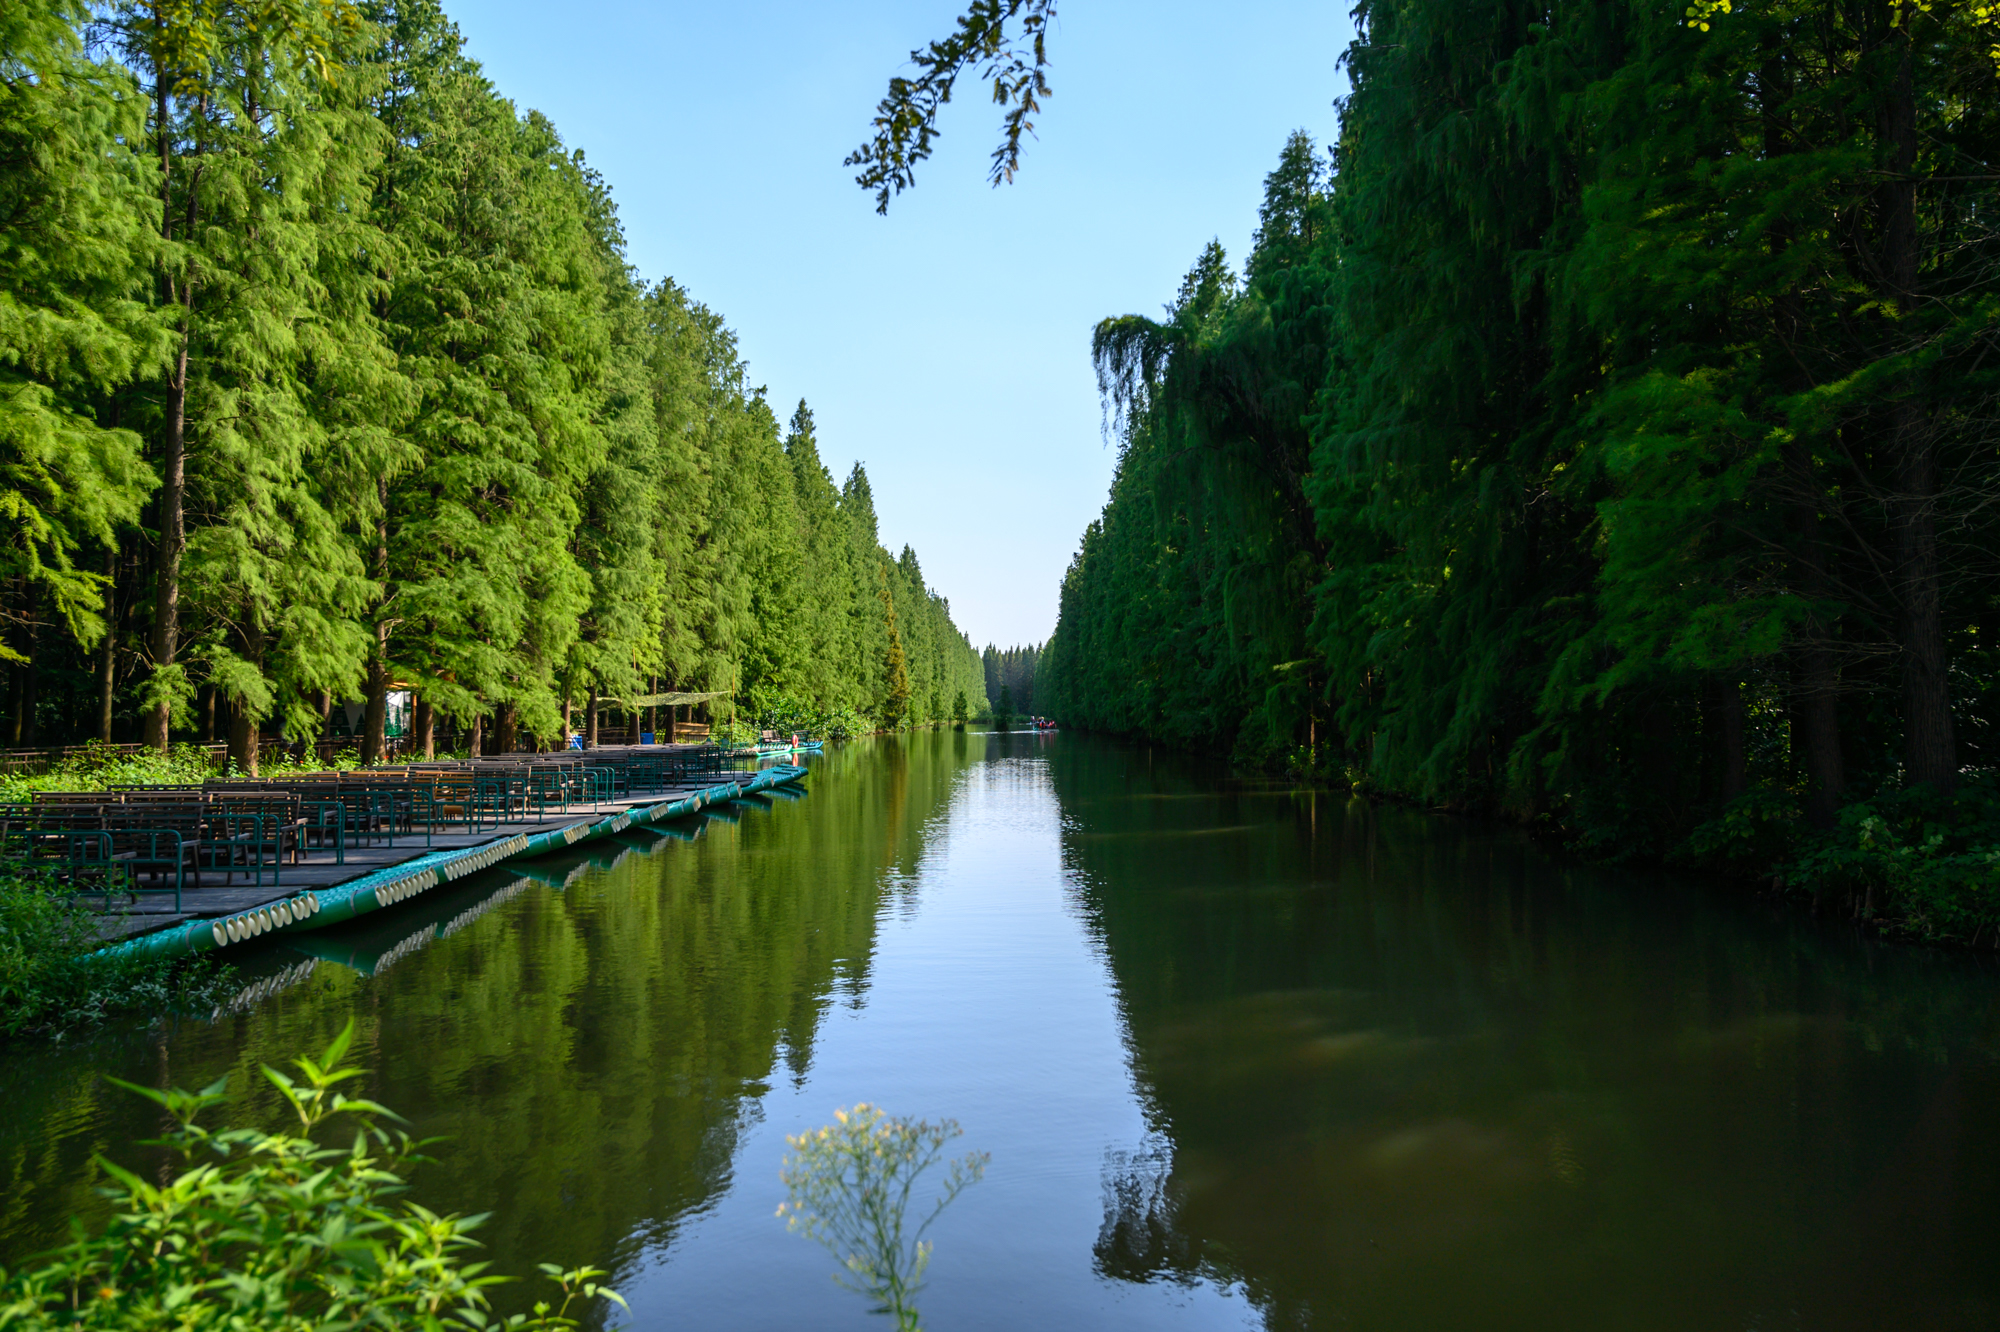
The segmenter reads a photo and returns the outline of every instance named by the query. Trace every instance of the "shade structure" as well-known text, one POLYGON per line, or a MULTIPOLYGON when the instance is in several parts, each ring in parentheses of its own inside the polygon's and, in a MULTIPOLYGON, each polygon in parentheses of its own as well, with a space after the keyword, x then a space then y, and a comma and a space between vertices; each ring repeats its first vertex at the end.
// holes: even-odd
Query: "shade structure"
POLYGON ((664 693, 628 698, 605 697, 599 701, 635 709, 651 707, 691 705, 731 697, 731 691, 713 691, 709 692, 684 692, 664 693))

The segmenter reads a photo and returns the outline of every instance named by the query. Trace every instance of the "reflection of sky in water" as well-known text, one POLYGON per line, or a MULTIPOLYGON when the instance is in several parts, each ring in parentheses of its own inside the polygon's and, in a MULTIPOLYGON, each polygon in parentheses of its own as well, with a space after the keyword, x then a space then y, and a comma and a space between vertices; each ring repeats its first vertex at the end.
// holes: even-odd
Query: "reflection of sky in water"
POLYGON ((923 854, 912 875, 898 875, 878 929, 865 992, 827 1013, 803 1081, 781 1080, 764 1094, 740 1143, 732 1188, 660 1252, 646 1254, 644 1276, 626 1282, 637 1326, 666 1329, 686 1320, 733 1328, 880 1328, 859 1297, 833 1288, 831 1262, 819 1248, 784 1232, 772 1213, 784 1195, 776 1177, 786 1135, 830 1121, 832 1109, 866 1099, 901 1115, 958 1119, 966 1134, 954 1147, 992 1153, 985 1180, 961 1196, 932 1230, 937 1248, 919 1305, 928 1328, 1239 1328, 1260 1323, 1256 1309, 1201 1277, 1132 1284, 1106 1256, 1120 1208, 1107 1196, 1139 1162, 1162 1160, 1128 1070, 1120 1016, 1103 959, 1071 906, 1073 890, 1062 870, 1058 810, 1040 754, 1023 745, 1024 757, 967 769, 948 805, 925 830, 923 854))

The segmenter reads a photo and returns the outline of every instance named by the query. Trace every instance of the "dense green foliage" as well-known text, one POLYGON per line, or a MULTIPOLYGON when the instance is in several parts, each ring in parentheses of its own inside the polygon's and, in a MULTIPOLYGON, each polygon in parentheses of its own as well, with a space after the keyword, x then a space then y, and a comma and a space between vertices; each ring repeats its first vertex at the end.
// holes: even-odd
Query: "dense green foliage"
POLYGON ((0 1038, 28 1035, 53 1036, 99 1021, 112 1014, 156 1015, 176 1011, 211 1011, 229 984, 226 972, 209 959, 170 961, 108 956, 94 952, 100 916, 76 902, 59 886, 17 876, 0 877, 0 1038))
POLYGON ((1015 712, 1029 715, 1038 715, 1035 692, 1036 671, 1041 652, 1040 645, 1018 646, 1002 650, 989 643, 982 655, 986 696, 997 703, 1003 689, 1008 691, 1015 712))
POLYGON ((1894 906, 1923 931, 1970 937, 1995 917, 1994 698, 2000 451, 2000 89, 1977 11, 1818 1, 1743 7, 1691 28, 1678 4, 1557 5, 1381 0, 1360 6, 1339 141, 1328 161, 1297 135, 1268 179, 1255 248, 1239 275, 1211 245, 1161 320, 1127 317, 1100 324, 1094 347, 1121 458, 1111 497, 1068 574, 1037 698, 1063 721, 1223 750, 1430 803, 1512 812, 1604 855, 1672 855, 1843 894, 1858 912, 1894 906))
POLYGON ((782 429, 721 319, 670 281, 647 283, 630 271, 608 187, 539 113, 520 114, 492 88, 432 0, 266 9, 22 0, 0 20, 0 584, 14 744, 142 738, 164 751, 172 737, 226 733, 238 763, 253 766, 259 736, 317 737, 333 701, 366 698, 361 756, 379 753, 388 691, 414 690, 417 732, 474 731, 488 748, 559 742, 576 705, 674 691, 725 691, 754 716, 782 702, 889 726, 945 720, 956 691, 981 694, 981 666, 911 553, 881 550, 867 477, 858 466, 841 486, 824 469, 804 403, 782 429))
POLYGON ((355 1031, 352 1021, 318 1061, 299 1057, 295 1075, 264 1067, 296 1123, 289 1131, 204 1128, 198 1116, 225 1100, 222 1082, 196 1093, 125 1086, 158 1104, 171 1126, 161 1144, 179 1159, 179 1168, 156 1181, 105 1160, 99 1163, 112 1180, 116 1214, 103 1231, 81 1231, 64 1249, 10 1277, 0 1271, 0 1328, 314 1329, 371 1326, 446 1329, 571 1328, 602 1299, 623 1300, 595 1284, 599 1269, 543 1269, 560 1286, 561 1304, 538 1303, 534 1314, 492 1319, 486 1291, 504 1280, 471 1258, 480 1217, 441 1215, 398 1196, 422 1145, 381 1122, 395 1117, 382 1106, 339 1090, 360 1071, 340 1065, 355 1031), (345 1147, 315 1141, 334 1132, 352 1133, 345 1147))

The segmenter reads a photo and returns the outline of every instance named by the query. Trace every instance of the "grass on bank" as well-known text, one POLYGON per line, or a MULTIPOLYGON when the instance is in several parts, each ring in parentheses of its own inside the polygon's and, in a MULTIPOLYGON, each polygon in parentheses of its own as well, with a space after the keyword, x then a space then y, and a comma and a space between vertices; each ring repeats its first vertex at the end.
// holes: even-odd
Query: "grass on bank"
POLYGON ((355 1032, 352 1021, 318 1060, 299 1057, 290 1073, 263 1068, 297 1122, 286 1131, 204 1127, 199 1117, 224 1099, 224 1082, 194 1093, 119 1085, 158 1104, 172 1123, 164 1139, 143 1145, 165 1147, 179 1166, 154 1179, 100 1157, 115 1215, 100 1232, 78 1231, 71 1243, 11 1274, 0 1270, 0 1332, 41 1332, 50 1329, 301 1332, 363 1327, 509 1332, 576 1328, 579 1315, 601 1300, 624 1301, 596 1283, 600 1270, 541 1268, 557 1291, 528 1314, 494 1320, 486 1292, 505 1279, 474 1260, 471 1233, 484 1218, 440 1215, 404 1198, 405 1177, 424 1146, 393 1126, 398 1117, 373 1101, 349 1098, 340 1087, 360 1073, 342 1063, 355 1032))
MULTIPOLYGON (((58 762, 41 774, 0 776, 0 803, 25 803, 35 791, 99 791, 117 785, 149 784, 172 785, 198 784, 210 778, 243 775, 234 768, 219 771, 210 766, 207 751, 200 745, 177 743, 166 755, 154 752, 124 753, 92 743, 79 754, 58 762)), ((260 764, 260 777, 281 778, 312 772, 347 771, 363 767, 357 749, 347 748, 325 762, 314 757, 303 763, 278 761, 260 764)))
POLYGON ((211 1011, 230 994, 233 970, 206 956, 167 960, 98 955, 98 914, 73 900, 64 888, 37 877, 0 873, 0 1039, 59 1036, 121 1014, 211 1011))

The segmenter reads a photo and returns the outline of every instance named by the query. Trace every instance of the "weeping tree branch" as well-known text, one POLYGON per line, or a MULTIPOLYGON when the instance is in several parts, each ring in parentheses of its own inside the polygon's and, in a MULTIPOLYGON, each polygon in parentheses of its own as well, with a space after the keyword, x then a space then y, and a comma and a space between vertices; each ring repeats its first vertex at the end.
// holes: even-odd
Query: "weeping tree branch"
POLYGON ((1171 324, 1164 325, 1136 314, 1104 319, 1093 330, 1091 353, 1104 412, 1103 427, 1107 442, 1125 437, 1134 418, 1143 414, 1174 350, 1182 341, 1181 330, 1171 324))
POLYGON ((843 165, 861 168, 855 183, 874 192, 877 213, 886 214, 891 196, 913 185, 915 166, 929 157, 939 132, 935 121, 941 108, 950 101, 957 78, 976 67, 978 80, 990 82, 993 103, 1004 107, 1001 141, 992 153, 988 176, 994 186, 1011 181, 1019 167, 1023 136, 1032 135, 1041 100, 1053 94, 1047 81, 1046 33, 1055 16, 1056 0, 973 0, 949 36, 909 54, 915 77, 894 76, 872 122, 873 137, 847 157, 843 165))

